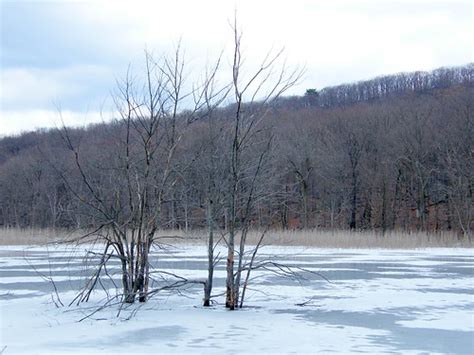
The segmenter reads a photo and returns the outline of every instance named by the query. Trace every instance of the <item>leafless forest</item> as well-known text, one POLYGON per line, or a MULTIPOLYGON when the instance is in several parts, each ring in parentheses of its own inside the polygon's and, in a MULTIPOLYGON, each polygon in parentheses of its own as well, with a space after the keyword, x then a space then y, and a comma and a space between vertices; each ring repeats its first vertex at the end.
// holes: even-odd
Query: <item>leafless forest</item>
MULTIPOLYGON (((219 65, 210 70, 199 91, 179 92, 183 64, 179 52, 165 63, 156 63, 149 57, 149 75, 160 79, 150 83, 149 97, 131 77, 126 77, 117 90, 115 98, 123 116, 113 122, 81 128, 42 130, 0 139, 0 227, 89 227, 98 225, 97 197, 120 214, 127 199, 127 186, 138 183, 137 176, 129 176, 123 172, 144 163, 149 177, 154 181, 150 208, 156 211, 156 221, 160 228, 203 229, 229 230, 236 223, 260 228, 304 229, 310 228, 372 230, 439 231, 453 230, 461 235, 472 235, 473 215, 474 67, 442 68, 429 73, 419 72, 380 77, 372 80, 317 90, 310 89, 302 96, 284 97, 273 91, 267 99, 242 102, 231 86, 216 87, 212 73, 219 65), (180 111, 185 96, 194 98, 195 108, 180 111), (234 142, 237 111, 241 119, 237 140, 244 136, 242 143, 234 142), (236 194, 234 208, 229 210, 229 191, 236 194), (235 167, 235 148, 239 149, 239 167, 235 167), (154 150, 144 154, 143 147, 154 150)), ((287 83, 277 82, 278 90, 287 83)))
POLYGON ((131 68, 117 84, 113 96, 117 114, 115 121, 80 129, 66 127, 5 138, 1 140, 0 193, 0 224, 7 227, 75 228, 84 231, 70 241, 99 244, 102 251, 91 249, 86 254, 97 266, 70 304, 87 302, 111 261, 119 262, 122 291, 105 304, 144 302, 158 293, 192 284, 203 285, 203 306, 211 306, 215 267, 223 257, 215 250, 220 243, 226 250, 225 306, 232 310, 243 306, 251 271, 258 269, 270 270, 279 275, 295 277, 298 270, 269 260, 255 258, 269 229, 307 229, 312 228, 365 230, 454 231, 469 239, 472 229, 473 191, 473 66, 437 70, 431 73, 400 74, 322 90, 308 89, 303 97, 283 97, 305 73, 300 69, 287 69, 281 52, 268 53, 250 74, 241 51, 241 36, 235 20, 229 83, 222 83, 223 59, 219 58, 205 69, 199 83, 186 83, 186 64, 180 46, 170 56, 156 57, 145 51, 144 71, 137 76, 131 68), (160 230, 207 230, 207 278, 191 279, 167 273, 168 283, 155 285, 157 271, 151 259, 152 251, 171 238, 160 230), (257 230, 260 234, 250 242, 249 236, 257 230))
POLYGON ((473 350, 474 146, 474 64, 469 53, 469 4, 392 3, 382 7, 366 2, 283 2, 271 5, 242 1, 234 4, 233 19, 217 21, 231 3, 180 1, 156 4, 65 2, 50 4, 2 4, 2 78, 0 142, 0 353, 95 353, 203 352, 282 353, 386 353, 468 353, 473 350), (239 18, 255 34, 246 42, 239 18), (170 43, 177 30, 190 39, 170 43), (311 45, 315 35, 330 30, 330 34, 311 45), (361 76, 365 80, 323 87, 361 76), (290 47, 275 48, 286 41, 290 47), (421 69, 432 71, 400 72, 421 69))

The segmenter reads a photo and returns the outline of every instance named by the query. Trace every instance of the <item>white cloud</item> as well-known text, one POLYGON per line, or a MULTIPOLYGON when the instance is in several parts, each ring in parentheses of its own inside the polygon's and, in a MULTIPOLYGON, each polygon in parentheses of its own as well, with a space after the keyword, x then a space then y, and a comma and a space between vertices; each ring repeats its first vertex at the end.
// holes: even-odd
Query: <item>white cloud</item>
POLYGON ((80 65, 68 67, 48 69, 28 68, 9 68, 0 70, 1 80, 0 102, 3 109, 19 108, 23 109, 28 108, 51 108, 55 103, 59 104, 64 101, 84 94, 89 91, 93 90, 92 85, 99 80, 104 80, 113 81, 113 76, 109 68, 91 65, 80 65))
POLYGON ((103 1, 81 7, 81 17, 91 28, 104 23, 116 29, 117 36, 107 45, 124 49, 121 53, 137 60, 145 45, 158 51, 169 51, 181 37, 188 57, 198 64, 214 56, 224 48, 232 46, 232 36, 229 24, 236 7, 240 25, 244 31, 243 46, 249 67, 255 64, 271 48, 285 47, 289 66, 305 64, 308 69, 307 83, 319 88, 344 82, 364 79, 381 74, 415 70, 428 70, 445 65, 458 65, 474 60, 472 56, 473 21, 471 1, 441 0, 407 0, 387 1, 363 0, 359 1, 337 0, 332 1, 304 0, 287 1, 283 0, 265 1, 238 0, 234 1, 209 0, 193 1, 180 0, 169 1, 103 1))
MULTIPOLYGON (((64 30, 61 38, 82 55, 73 66, 44 69, 14 66, 1 69, 1 101, 0 133, 51 125, 56 116, 53 103, 59 104, 68 112, 70 122, 95 121, 102 102, 114 86, 114 78, 122 75, 131 61, 136 74, 142 69, 143 50, 146 46, 157 54, 170 52, 181 37, 188 63, 190 75, 196 77, 205 63, 213 60, 222 49, 232 49, 232 35, 229 23, 237 7, 239 23, 244 32, 243 50, 249 72, 256 66, 269 49, 285 47, 288 67, 307 66, 306 78, 291 93, 303 93, 308 86, 318 88, 402 71, 429 70, 441 66, 458 65, 474 61, 472 41, 474 37, 472 1, 444 0, 352 0, 292 0, 257 1, 251 0, 226 1, 222 0, 126 1, 98 0, 61 3, 61 8, 54 2, 41 4, 41 8, 52 18, 59 18, 58 31, 64 30), (85 116, 74 112, 85 111, 97 112, 85 116), (98 55, 89 55, 91 51, 98 55)), ((34 24, 23 24, 17 31, 34 30, 34 24)), ((58 40, 54 55, 64 55, 58 40)), ((55 41, 44 37, 44 46, 55 41)), ((222 75, 222 81, 228 80, 228 75, 222 75)), ((224 64, 228 66, 231 59, 225 59, 224 64)))
POLYGON ((46 102, 50 103, 54 100, 61 96, 65 98, 76 93, 81 89, 76 86, 63 80, 49 71, 19 68, 17 69, 7 69, 2 71, 2 89, 0 92, 0 98, 2 106, 19 105, 42 105, 46 102))
POLYGON ((85 113, 66 110, 60 112, 51 110, 21 110, 17 111, 9 110, 4 110, 0 112, 0 137, 2 136, 35 130, 41 128, 50 128, 61 127, 63 123, 67 126, 80 127, 93 123, 97 123, 111 120, 114 116, 114 112, 105 112, 93 111, 85 113))

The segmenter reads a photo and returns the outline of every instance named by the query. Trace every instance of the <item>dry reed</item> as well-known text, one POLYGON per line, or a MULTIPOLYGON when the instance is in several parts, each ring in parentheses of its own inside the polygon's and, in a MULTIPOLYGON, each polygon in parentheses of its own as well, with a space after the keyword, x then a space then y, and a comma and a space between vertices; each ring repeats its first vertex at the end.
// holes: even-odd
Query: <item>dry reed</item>
MULTIPOLYGON (((266 233, 264 244, 269 245, 319 247, 320 248, 376 248, 399 249, 410 249, 432 247, 472 247, 474 243, 467 237, 460 237, 454 233, 450 232, 429 233, 423 232, 411 232, 391 231, 383 234, 373 231, 354 232, 339 230, 334 231, 314 229, 316 230, 271 230, 266 233)), ((0 233, 0 245, 40 245, 73 239, 85 232, 78 230, 72 231, 61 229, 35 229, 1 228, 0 233)), ((198 230, 186 232, 178 230, 167 230, 157 233, 158 241, 165 243, 184 243, 203 244, 206 240, 206 231, 198 230)), ((247 238, 248 244, 254 244, 259 240, 261 233, 257 231, 251 231, 247 238)))

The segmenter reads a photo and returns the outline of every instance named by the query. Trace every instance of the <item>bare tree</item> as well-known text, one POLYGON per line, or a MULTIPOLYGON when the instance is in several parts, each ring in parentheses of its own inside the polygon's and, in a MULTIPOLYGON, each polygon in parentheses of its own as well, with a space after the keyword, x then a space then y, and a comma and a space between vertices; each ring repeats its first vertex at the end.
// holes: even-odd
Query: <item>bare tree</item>
POLYGON ((226 307, 233 310, 239 305, 239 298, 244 260, 246 240, 256 199, 261 198, 259 189, 262 185, 261 177, 267 163, 273 136, 264 123, 269 104, 294 85, 301 78, 303 71, 299 69, 287 73, 284 63, 278 71, 277 66, 282 56, 282 50, 274 54, 268 53, 254 73, 244 77, 242 72, 243 62, 241 42, 242 36, 235 17, 233 25, 234 42, 232 71, 233 109, 233 123, 231 127, 228 151, 229 170, 228 175, 227 188, 225 195, 228 230, 227 245, 226 307), (237 269, 235 268, 236 244, 236 235, 240 237, 237 254, 237 269))
POLYGON ((208 264, 208 272, 204 292, 203 306, 210 307, 213 285, 213 281, 214 269, 218 260, 217 256, 213 254, 218 242, 214 237, 216 230, 216 220, 221 207, 221 196, 223 188, 222 180, 224 166, 223 162, 220 158, 220 152, 223 142, 222 140, 225 123, 218 119, 218 114, 217 109, 229 94, 231 88, 230 84, 218 86, 217 77, 221 64, 221 56, 212 68, 207 70, 202 91, 205 107, 203 108, 204 120, 206 124, 206 129, 205 138, 201 150, 204 152, 203 159, 199 162, 203 170, 203 176, 207 183, 205 187, 206 199, 206 220, 208 236, 207 244, 208 264))
POLYGON ((184 122, 178 120, 180 108, 186 98, 192 96, 198 88, 185 92, 184 83, 184 63, 179 46, 171 59, 165 57, 157 63, 149 52, 145 52, 145 75, 141 84, 129 71, 124 80, 118 83, 118 90, 114 98, 117 109, 121 117, 115 124, 114 129, 107 138, 113 146, 106 151, 100 160, 86 160, 81 154, 81 147, 74 142, 67 128, 63 127, 63 138, 72 154, 80 181, 82 192, 73 186, 69 177, 63 174, 63 178, 75 195, 88 209, 92 217, 90 223, 91 232, 79 238, 78 242, 89 242, 91 237, 96 242, 103 243, 103 251, 99 257, 99 266, 89 282, 74 301, 86 301, 110 259, 116 259, 120 261, 123 295, 123 303, 133 303, 138 295, 139 302, 146 302, 149 295, 157 292, 149 287, 152 280, 150 253, 153 246, 158 244, 161 238, 155 234, 163 224, 163 206, 179 175, 176 170, 175 155, 185 129, 178 130, 178 125, 188 125, 193 121, 195 113, 199 111, 202 100, 197 100, 188 120, 184 122))

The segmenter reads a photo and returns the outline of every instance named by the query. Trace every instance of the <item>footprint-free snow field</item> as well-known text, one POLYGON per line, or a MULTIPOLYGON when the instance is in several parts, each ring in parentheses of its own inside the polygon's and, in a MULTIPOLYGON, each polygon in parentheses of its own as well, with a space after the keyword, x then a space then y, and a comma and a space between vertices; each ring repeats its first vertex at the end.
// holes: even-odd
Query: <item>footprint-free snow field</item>
MULTIPOLYGON (((392 250, 346 250, 291 247, 263 247, 260 257, 307 270, 298 280, 264 270, 255 270, 248 290, 244 309, 228 312, 224 306, 225 264, 219 264, 215 273, 215 304, 209 308, 201 307, 202 285, 193 285, 179 291, 160 292, 146 303, 125 307, 111 306, 91 315, 105 300, 106 293, 100 286, 88 304, 67 306, 90 273, 92 265, 84 265, 85 248, 0 247, 0 354, 108 353, 113 354, 162 353, 304 353, 327 352, 350 353, 356 352, 377 353, 391 352, 404 353, 447 353, 472 354, 474 338, 474 255, 471 249, 429 249, 412 251, 392 250), (59 291, 56 295, 50 278, 59 291)), ((200 246, 179 246, 170 250, 154 252, 156 269, 190 278, 205 279, 207 270, 205 248, 200 246)), ((121 284, 117 265, 109 267, 110 278, 103 277, 103 287, 112 296, 117 293, 112 283, 121 284)))

